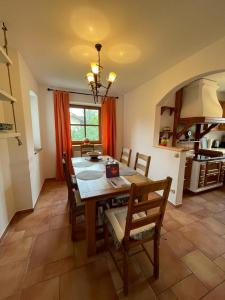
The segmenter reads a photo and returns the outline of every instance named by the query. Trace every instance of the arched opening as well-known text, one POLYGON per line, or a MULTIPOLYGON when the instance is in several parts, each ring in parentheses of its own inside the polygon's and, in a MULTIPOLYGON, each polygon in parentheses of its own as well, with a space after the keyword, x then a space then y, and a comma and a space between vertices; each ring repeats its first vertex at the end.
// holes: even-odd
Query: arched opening
MULTIPOLYGON (((184 149, 185 151, 185 155, 178 154, 180 159, 179 177, 183 179, 177 182, 177 195, 182 199, 183 190, 191 191, 196 193, 200 192, 209 191, 210 189, 222 186, 224 181, 224 173, 223 166, 225 163, 225 125, 213 124, 216 125, 203 136, 203 131, 211 126, 206 124, 199 125, 201 133, 201 138, 199 143, 200 153, 207 153, 198 159, 200 162, 198 167, 196 167, 196 153, 193 153, 196 145, 196 124, 194 124, 180 135, 176 142, 176 146, 172 145, 172 137, 174 134, 174 118, 175 98, 176 92, 182 88, 186 88, 195 82, 203 78, 214 82, 217 87, 216 92, 217 101, 222 113, 221 117, 225 115, 225 105, 223 105, 223 101, 225 101, 225 74, 224 70, 216 70, 213 72, 207 72, 194 77, 187 80, 170 89, 158 103, 156 107, 155 116, 154 141, 153 142, 155 146, 161 145, 165 146, 165 150, 170 147, 184 149), (215 169, 208 170, 209 164, 213 165, 215 169), (163 135, 165 135, 164 139, 168 139, 166 143, 162 142, 163 135), (205 173, 200 169, 204 165, 206 169, 205 173), (212 151, 217 151, 218 153, 206 152, 209 150, 212 151), (201 180, 200 172, 204 173, 201 180), (214 161, 218 164, 207 163, 214 161), (203 149, 208 150, 204 152, 201 152, 203 149), (190 162, 189 157, 191 160, 191 164, 186 162, 190 162), (189 178, 185 178, 188 174, 189 178), (196 174, 193 175, 194 170, 196 174), (190 139, 188 136, 190 133, 190 139)), ((195 110, 197 104, 193 103, 192 109, 195 110)), ((180 198, 179 203, 180 205, 182 202, 180 198)), ((186 128, 181 125, 181 129, 186 128)))

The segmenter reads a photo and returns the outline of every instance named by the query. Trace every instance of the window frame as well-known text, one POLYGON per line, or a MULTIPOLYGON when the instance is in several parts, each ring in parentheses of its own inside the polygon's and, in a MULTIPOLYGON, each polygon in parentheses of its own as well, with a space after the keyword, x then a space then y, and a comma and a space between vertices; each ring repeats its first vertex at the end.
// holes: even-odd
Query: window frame
MULTIPOLYGON (((102 142, 102 138, 101 121, 101 108, 100 106, 96 106, 76 104, 70 104, 70 108, 80 108, 84 109, 84 124, 71 124, 71 121, 70 124, 70 129, 72 125, 73 126, 83 126, 85 131, 85 138, 86 136, 86 127, 98 126, 99 130, 99 140, 94 141, 90 141, 90 144, 101 144, 102 142), (85 111, 86 109, 97 110, 98 110, 99 116, 99 124, 97 125, 92 125, 86 124, 86 116, 85 111)), ((71 139, 72 145, 79 145, 83 144, 83 141, 73 141, 71 136, 71 139)))

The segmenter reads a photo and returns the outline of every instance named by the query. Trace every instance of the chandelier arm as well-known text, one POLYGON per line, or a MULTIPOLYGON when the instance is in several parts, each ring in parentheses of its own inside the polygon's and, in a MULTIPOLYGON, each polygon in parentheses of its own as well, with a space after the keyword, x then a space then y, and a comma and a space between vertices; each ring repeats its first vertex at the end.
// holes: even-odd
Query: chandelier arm
POLYGON ((109 90, 112 84, 113 83, 109 82, 107 87, 106 92, 104 97, 107 97, 108 93, 109 90))

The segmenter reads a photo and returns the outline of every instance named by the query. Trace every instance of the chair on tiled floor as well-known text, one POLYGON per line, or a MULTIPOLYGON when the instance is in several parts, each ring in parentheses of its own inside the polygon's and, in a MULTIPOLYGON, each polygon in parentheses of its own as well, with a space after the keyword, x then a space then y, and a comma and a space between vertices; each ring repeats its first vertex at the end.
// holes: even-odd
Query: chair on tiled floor
MULTIPOLYGON (((81 200, 79 191, 77 185, 70 179, 72 178, 69 172, 65 158, 62 158, 62 162, 63 166, 64 174, 66 180, 68 192, 69 212, 70 224, 71 222, 72 228, 72 240, 76 240, 77 224, 77 219, 82 216, 84 220, 85 212, 85 202, 81 200)), ((104 211, 108 202, 106 201, 99 201, 99 203, 97 203, 96 212, 97 219, 96 224, 96 228, 102 230, 103 226, 103 223, 104 211)))
POLYGON ((104 228, 105 244, 109 251, 123 279, 124 289, 124 294, 128 294, 128 261, 127 263, 128 256, 131 256, 130 249, 140 245, 147 255, 154 267, 154 277, 159 278, 159 252, 160 232, 166 207, 167 202, 172 180, 169 176, 165 180, 157 181, 139 185, 132 184, 128 206, 113 208, 105 211, 105 223, 104 228), (118 249, 122 250, 123 256, 123 273, 119 268, 118 263, 108 245, 108 236, 109 232, 112 236, 115 244, 118 249), (154 258, 153 262, 143 243, 151 240, 154 240, 154 258), (146 200, 146 194, 162 191, 162 196, 157 193, 155 198, 150 200, 146 200))
POLYGON ((122 150, 120 160, 120 162, 128 166, 129 167, 131 156, 131 154, 132 150, 128 148, 123 147, 122 150))
POLYGON ((148 177, 149 168, 150 166, 151 156, 148 156, 144 154, 139 154, 141 153, 137 152, 135 161, 134 168, 137 172, 145 176, 146 177, 148 177))
MULTIPOLYGON (((141 154, 137 152, 136 155, 134 167, 134 171, 135 170, 146 177, 148 177, 149 170, 151 158, 151 156, 148 156, 144 154, 141 154)), ((112 201, 114 207, 123 206, 123 205, 127 205, 129 197, 129 194, 125 194, 117 197, 112 201)))

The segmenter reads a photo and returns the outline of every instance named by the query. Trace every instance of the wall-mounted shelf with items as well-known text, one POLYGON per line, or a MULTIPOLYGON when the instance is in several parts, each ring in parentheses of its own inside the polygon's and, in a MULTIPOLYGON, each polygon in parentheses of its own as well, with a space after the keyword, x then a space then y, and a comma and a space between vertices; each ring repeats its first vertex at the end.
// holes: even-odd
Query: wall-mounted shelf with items
POLYGON ((12 61, 11 60, 2 47, 0 47, 0 63, 12 65, 12 61))
MULTIPOLYGON (((7 29, 3 21, 2 27, 4 39, 4 46, 0 48, 0 63, 6 65, 8 77, 9 87, 10 93, 0 89, 0 101, 8 102, 11 104, 12 108, 13 120, 13 124, 10 124, 13 129, 14 127, 13 131, 10 127, 11 130, 0 130, 0 139, 16 138, 18 143, 18 145, 22 145, 22 143, 20 139, 21 134, 17 131, 17 127, 15 115, 14 104, 17 100, 13 97, 12 86, 10 70, 10 66, 12 65, 12 61, 8 55, 8 44, 6 35, 7 29)), ((3 129, 5 129, 4 127, 9 124, 3 123, 3 129)))
POLYGON ((16 99, 11 95, 5 91, 4 91, 0 89, 0 101, 17 102, 16 101, 16 99))
POLYGON ((0 139, 16 138, 20 137, 21 135, 21 133, 9 131, 0 131, 0 139))

